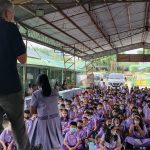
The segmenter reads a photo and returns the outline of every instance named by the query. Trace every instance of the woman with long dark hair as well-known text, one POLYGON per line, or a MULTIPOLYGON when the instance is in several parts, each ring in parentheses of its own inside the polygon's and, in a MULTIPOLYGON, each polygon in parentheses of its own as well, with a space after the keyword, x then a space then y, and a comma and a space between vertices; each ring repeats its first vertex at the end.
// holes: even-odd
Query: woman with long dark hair
POLYGON ((59 113, 57 105, 57 99, 58 95, 56 91, 51 89, 48 78, 46 74, 42 74, 37 77, 37 82, 39 89, 32 94, 31 107, 31 112, 34 116, 36 113, 37 117, 34 122, 32 131, 29 134, 30 140, 32 145, 35 145, 42 144, 44 150, 60 149, 61 145, 63 141, 61 129, 61 125, 60 120, 59 113))
POLYGON ((100 145, 100 149, 103 150, 121 150, 122 146, 120 137, 117 133, 114 127, 113 126, 111 127, 106 127, 105 133, 102 135, 100 145))

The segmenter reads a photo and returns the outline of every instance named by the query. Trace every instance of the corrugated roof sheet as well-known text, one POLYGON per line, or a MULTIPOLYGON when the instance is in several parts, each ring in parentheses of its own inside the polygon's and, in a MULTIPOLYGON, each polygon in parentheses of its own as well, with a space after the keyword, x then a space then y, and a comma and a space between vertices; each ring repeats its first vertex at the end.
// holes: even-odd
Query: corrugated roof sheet
MULTIPOLYGON (((27 4, 23 3, 16 6, 16 19, 19 24, 24 27, 29 29, 28 39, 36 42, 68 53, 85 59, 92 59, 98 57, 109 55, 121 52, 122 47, 129 47, 125 49, 129 51, 132 46, 133 50, 135 44, 141 45, 141 43, 149 45, 150 36, 149 29, 150 6, 150 2, 145 0, 132 1, 124 0, 119 1, 111 0, 102 1, 92 0, 93 1, 85 0, 80 1, 70 0, 57 0, 53 1, 47 0, 33 0, 27 4), (46 14, 43 16, 36 16, 35 13, 37 9, 43 9, 46 14)), ((23 33, 24 37, 28 37, 27 36, 24 31, 23 33)))

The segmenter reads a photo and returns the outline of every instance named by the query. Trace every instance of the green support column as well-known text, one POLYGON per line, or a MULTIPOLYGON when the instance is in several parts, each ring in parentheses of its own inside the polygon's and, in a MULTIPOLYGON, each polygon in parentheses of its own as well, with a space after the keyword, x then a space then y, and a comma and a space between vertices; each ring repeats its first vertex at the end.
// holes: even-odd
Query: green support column
POLYGON ((26 71, 27 73, 27 68, 25 64, 23 67, 23 94, 25 97, 26 89, 26 85, 27 75, 26 71))
POLYGON ((64 76, 64 72, 62 68, 62 83, 63 85, 64 76))

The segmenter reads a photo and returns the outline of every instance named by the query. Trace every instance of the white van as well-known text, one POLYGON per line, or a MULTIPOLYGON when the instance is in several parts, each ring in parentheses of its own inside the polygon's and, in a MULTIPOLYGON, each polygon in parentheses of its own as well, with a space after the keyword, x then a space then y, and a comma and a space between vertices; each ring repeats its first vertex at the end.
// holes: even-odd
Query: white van
POLYGON ((125 76, 123 74, 119 73, 112 73, 110 74, 109 75, 108 80, 108 84, 112 86, 113 87, 119 87, 125 84, 125 76))

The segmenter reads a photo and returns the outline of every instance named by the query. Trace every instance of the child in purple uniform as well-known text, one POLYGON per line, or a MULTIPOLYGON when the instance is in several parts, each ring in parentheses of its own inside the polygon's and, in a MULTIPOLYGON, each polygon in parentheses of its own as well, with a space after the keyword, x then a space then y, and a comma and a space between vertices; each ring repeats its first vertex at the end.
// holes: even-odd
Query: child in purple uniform
POLYGON ((71 108, 71 103, 72 102, 68 101, 65 106, 65 107, 68 111, 69 119, 73 120, 74 118, 73 119, 74 115, 73 117, 74 114, 72 106, 71 108))
POLYGON ((26 127, 27 134, 28 133, 29 133, 32 127, 33 121, 31 118, 31 115, 29 110, 25 110, 24 113, 24 119, 26 127))
POLYGON ((124 131, 125 130, 121 127, 119 118, 115 117, 117 118, 113 118, 113 124, 114 128, 119 136, 122 138, 120 139, 123 139, 124 131))
MULTIPOLYGON (((101 139, 103 135, 106 131, 107 128, 111 127, 112 123, 112 119, 110 118, 108 118, 100 129, 99 131, 98 129, 98 133, 95 138, 95 149, 93 150, 100 150, 100 147, 101 139)), ((94 140, 94 139, 93 138, 93 140, 94 140)))
POLYGON ((1 146, 3 149, 4 150, 16 150, 16 145, 14 141, 13 135, 10 122, 6 119, 3 121, 3 125, 4 129, 0 136, 0 140, 1 146))
POLYGON ((78 120, 77 123, 77 131, 82 143, 84 143, 84 142, 87 137, 87 131, 83 129, 83 121, 82 120, 78 120))
POLYGON ((63 137, 69 129, 69 120, 68 111, 69 110, 65 109, 61 112, 61 122, 63 134, 63 137))
POLYGON ((149 103, 147 108, 145 108, 144 113, 144 122, 148 125, 146 126, 150 127, 150 105, 149 103))
POLYGON ((122 146, 120 137, 116 132, 116 131, 113 127, 111 128, 107 128, 105 133, 103 135, 101 139, 100 148, 102 150, 121 150, 122 146))
POLYGON ((135 147, 141 147, 150 146, 150 138, 147 138, 147 132, 148 134, 146 127, 143 123, 142 118, 141 120, 140 116, 136 116, 135 118, 134 116, 134 120, 133 124, 130 125, 129 132, 129 136, 125 138, 126 143, 127 143, 135 147))
POLYGON ((98 116, 100 121, 104 121, 106 112, 105 111, 105 110, 102 103, 99 103, 97 107, 97 113, 96 113, 98 116))
POLYGON ((81 144, 81 140, 77 131, 77 123, 75 122, 71 122, 70 125, 70 131, 67 132, 65 136, 64 143, 62 146, 62 150, 83 150, 83 146, 81 144))
POLYGON ((83 123, 83 128, 87 133, 88 136, 90 132, 90 130, 87 125, 88 123, 88 118, 87 117, 83 117, 82 119, 83 123))
POLYGON ((77 121, 78 117, 77 119, 78 115, 78 111, 77 106, 73 106, 73 110, 71 116, 71 118, 75 121, 77 121))

